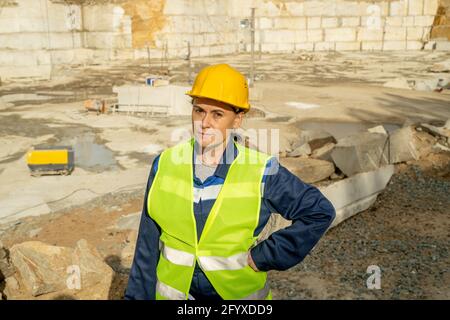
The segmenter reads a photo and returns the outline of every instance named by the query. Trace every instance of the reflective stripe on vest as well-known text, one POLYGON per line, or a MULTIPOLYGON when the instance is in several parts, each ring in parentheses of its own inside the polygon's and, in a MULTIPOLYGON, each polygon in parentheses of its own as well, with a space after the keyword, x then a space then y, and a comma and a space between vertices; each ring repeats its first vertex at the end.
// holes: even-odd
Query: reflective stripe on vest
MULTIPOLYGON (((236 270, 244 268, 248 264, 247 261, 248 253, 244 252, 229 257, 211 256, 199 256, 198 258, 199 264, 202 270, 207 271, 232 270, 236 270)), ((189 266, 194 265, 195 257, 194 255, 177 249, 172 248, 166 245, 160 241, 160 249, 164 258, 173 263, 178 265, 189 266)))
POLYGON ((158 280, 157 279, 156 288, 156 292, 170 300, 186 300, 186 295, 182 292, 158 280))
MULTIPOLYGON (((156 291, 162 296, 168 299, 173 300, 186 300, 186 295, 182 292, 161 282, 161 281, 157 280, 156 291)), ((270 289, 268 282, 266 282, 264 288, 246 297, 240 300, 263 300, 268 296, 270 289)))
POLYGON ((169 247, 166 245, 161 241, 160 242, 160 249, 164 258, 171 262, 172 263, 179 265, 186 266, 192 266, 194 265, 195 257, 194 255, 180 250, 169 247))
POLYGON ((238 270, 243 268, 248 265, 247 261, 248 253, 244 252, 245 253, 240 253, 229 257, 211 256, 199 256, 198 259, 200 267, 205 271, 233 270, 238 270))

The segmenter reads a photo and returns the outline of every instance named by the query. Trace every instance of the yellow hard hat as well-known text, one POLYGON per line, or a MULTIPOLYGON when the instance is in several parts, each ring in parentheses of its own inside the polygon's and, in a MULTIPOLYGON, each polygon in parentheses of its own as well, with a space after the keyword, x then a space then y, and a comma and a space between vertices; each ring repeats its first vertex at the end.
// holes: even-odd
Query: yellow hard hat
POLYGON ((185 94, 195 97, 207 98, 223 102, 242 109, 246 112, 251 108, 248 100, 249 92, 246 78, 238 71, 227 64, 218 64, 205 67, 199 72, 194 82, 192 89, 185 94))

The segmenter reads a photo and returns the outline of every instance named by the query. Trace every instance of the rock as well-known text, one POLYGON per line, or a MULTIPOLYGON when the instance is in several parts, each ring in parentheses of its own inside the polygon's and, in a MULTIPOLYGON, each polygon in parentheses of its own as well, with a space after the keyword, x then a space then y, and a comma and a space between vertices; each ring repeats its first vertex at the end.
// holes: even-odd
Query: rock
POLYGON ((291 146, 293 151, 294 150, 299 147, 306 143, 310 143, 311 149, 313 150, 317 148, 316 144, 315 140, 319 140, 325 139, 323 143, 321 144, 323 145, 327 143, 327 141, 334 140, 334 136, 333 138, 332 135, 325 131, 319 130, 302 130, 299 135, 297 139, 293 143, 291 146), (312 148, 311 141, 312 143, 314 140, 314 143, 313 143, 315 148, 312 148))
POLYGON ((345 178, 345 175, 341 174, 333 173, 330 177, 331 180, 340 180, 345 178))
POLYGON ((450 72, 450 60, 447 60, 442 62, 433 64, 433 66, 428 70, 431 72, 439 73, 443 73, 450 72))
POLYGON ((121 216, 116 224, 115 228, 119 230, 138 230, 140 224, 141 212, 138 212, 127 215, 121 216))
POLYGON ((433 91, 440 90, 448 85, 450 79, 446 78, 437 78, 433 79, 419 80, 415 81, 414 89, 418 91, 426 91, 430 92, 433 91))
POLYGON ((439 150, 445 151, 449 151, 450 153, 450 148, 447 147, 439 143, 436 143, 434 147, 439 150))
POLYGON ((396 163, 405 162, 411 160, 417 160, 431 152, 432 148, 436 141, 431 135, 425 132, 417 132, 413 126, 396 129, 391 135, 389 143, 390 151, 390 163, 396 163))
POLYGON ((333 173, 335 169, 333 163, 327 161, 315 159, 303 158, 281 158, 280 161, 281 165, 285 166, 287 169, 297 176, 306 183, 312 183, 320 181, 326 179, 333 173))
POLYGON ((312 158, 321 160, 325 160, 331 162, 333 161, 331 157, 332 150, 333 150, 336 144, 331 142, 330 142, 319 148, 313 151, 313 152, 311 155, 312 158))
POLYGON ((18 292, 20 292, 20 289, 19 284, 17 280, 14 276, 10 276, 5 279, 5 288, 4 292, 5 296, 9 299, 11 299, 18 295, 18 292))
POLYGON ((45 295, 46 298, 68 296, 81 299, 107 299, 109 294, 109 289, 112 281, 113 273, 112 269, 105 263, 95 248, 89 245, 84 239, 78 241, 75 249, 64 247, 53 246, 37 241, 24 242, 16 245, 11 248, 11 259, 18 274, 19 287, 23 290, 25 295, 34 297, 45 295))
POLYGON ((355 174, 375 170, 381 166, 388 163, 387 154, 387 136, 380 133, 363 132, 357 135, 350 136, 340 139, 330 155, 337 167, 347 176, 351 176, 355 174))
POLYGON ((294 157, 309 156, 311 153, 311 148, 309 144, 310 143, 306 143, 292 151, 287 154, 288 157, 294 157))
POLYGON ((397 78, 395 79, 387 82, 382 86, 390 88, 403 89, 411 90, 412 88, 412 87, 406 78, 397 78))
POLYGON ((14 245, 10 250, 11 258, 13 264, 19 273, 23 281, 25 288, 34 296, 56 291, 62 290, 66 287, 65 280, 67 276, 65 266, 71 265, 71 259, 72 249, 61 247, 47 245, 41 242, 34 241, 14 245))
POLYGON ((309 142, 309 144, 311 148, 312 151, 314 151, 321 148, 326 145, 330 143, 334 143, 335 144, 337 143, 336 139, 332 136, 331 135, 327 137, 314 139, 309 142))
POLYGON ((88 244, 86 240, 82 239, 77 242, 76 247, 74 251, 72 260, 74 266, 79 266, 81 277, 81 291, 77 292, 76 296, 81 299, 92 299, 99 300, 97 299, 106 300, 109 296, 109 290, 113 279, 114 271, 106 264, 101 256, 96 249, 96 248, 88 244))
POLYGON ((441 127, 437 127, 429 124, 422 124, 420 125, 423 130, 435 136, 438 135, 446 138, 446 139, 450 138, 450 129, 445 128, 445 126, 441 127))
POLYGON ((384 127, 385 126, 380 125, 378 126, 376 126, 368 129, 368 132, 375 133, 381 133, 387 135, 388 133, 384 127))

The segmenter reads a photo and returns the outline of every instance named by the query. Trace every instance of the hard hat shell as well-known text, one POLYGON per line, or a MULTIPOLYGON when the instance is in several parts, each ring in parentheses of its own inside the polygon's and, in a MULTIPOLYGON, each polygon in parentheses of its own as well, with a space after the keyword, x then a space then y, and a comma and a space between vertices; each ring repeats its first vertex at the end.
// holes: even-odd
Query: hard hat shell
POLYGON ((248 100, 249 92, 247 81, 244 75, 227 64, 217 64, 205 67, 199 72, 190 91, 186 92, 186 94, 192 97, 196 97, 207 98, 223 102, 247 111, 251 108, 248 100))

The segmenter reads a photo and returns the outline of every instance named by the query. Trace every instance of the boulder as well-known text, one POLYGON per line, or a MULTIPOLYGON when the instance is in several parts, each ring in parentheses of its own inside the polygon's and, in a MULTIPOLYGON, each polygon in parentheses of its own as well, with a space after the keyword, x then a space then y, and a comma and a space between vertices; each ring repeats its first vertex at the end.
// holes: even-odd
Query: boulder
POLYGON ((305 158, 281 158, 280 163, 290 171, 297 176, 306 183, 312 183, 320 181, 326 179, 331 176, 335 169, 333 163, 327 161, 315 159, 305 158))
POLYGON ((108 299, 110 287, 113 279, 114 273, 110 266, 106 264, 96 248, 88 244, 86 240, 82 239, 77 242, 76 247, 72 256, 72 266, 79 266, 81 278, 81 290, 75 294, 79 299, 87 299, 104 300, 108 299))
POLYGON ((310 155, 311 153, 311 148, 309 144, 310 143, 306 143, 301 146, 297 148, 291 152, 287 153, 287 156, 290 157, 302 157, 302 156, 306 157, 310 155))
POLYGON ((336 166, 347 176, 351 176, 355 174, 375 170, 381 166, 388 163, 387 153, 388 154, 387 134, 364 132, 357 135, 350 136, 340 139, 332 151, 331 156, 336 166))
POLYGON ((432 152, 433 146, 436 142, 436 138, 425 132, 417 132, 412 125, 395 130, 390 136, 389 146, 390 150, 390 163, 398 163, 413 160, 417 160, 432 152))
POLYGON ((53 246, 37 241, 26 242, 13 246, 10 251, 12 262, 17 272, 16 278, 20 292, 10 286, 6 286, 12 299, 17 298, 21 299, 24 297, 31 298, 35 297, 47 299, 53 298, 70 297, 76 299, 108 299, 110 286, 113 278, 113 271, 104 261, 96 249, 88 244, 86 240, 82 239, 77 242, 75 249, 65 247, 53 246))
POLYGON ((331 142, 326 144, 320 148, 317 149, 312 152, 311 157, 315 159, 324 160, 331 162, 333 161, 331 157, 331 154, 336 144, 331 142))
POLYGON ((302 130, 299 135, 296 141, 292 145, 292 149, 294 150, 299 147, 307 143, 308 143, 312 151, 321 147, 326 144, 330 142, 336 143, 335 139, 332 135, 325 131, 319 130, 302 130))
POLYGON ((66 268, 73 263, 71 257, 73 249, 68 248, 51 246, 38 241, 32 241, 19 244, 13 246, 10 251, 12 263, 20 275, 23 285, 31 295, 36 296, 47 293, 62 290, 66 288, 65 280, 67 277, 66 268))

